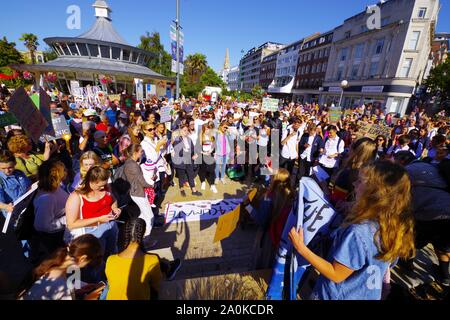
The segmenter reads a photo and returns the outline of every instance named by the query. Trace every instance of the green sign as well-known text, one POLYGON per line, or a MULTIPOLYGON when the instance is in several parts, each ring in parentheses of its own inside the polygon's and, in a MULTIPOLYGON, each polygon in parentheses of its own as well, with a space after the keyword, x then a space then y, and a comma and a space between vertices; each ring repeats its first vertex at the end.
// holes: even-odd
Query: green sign
POLYGON ((279 111, 279 100, 277 99, 268 98, 264 98, 262 108, 268 111, 274 112, 279 111))
POLYGON ((329 114, 330 112, 330 122, 333 123, 337 123, 341 118, 342 113, 342 109, 340 108, 331 108, 329 114))
POLYGON ((13 114, 9 113, 3 113, 5 114, 0 114, 0 127, 5 127, 14 124, 18 123, 16 118, 15 118, 13 114))

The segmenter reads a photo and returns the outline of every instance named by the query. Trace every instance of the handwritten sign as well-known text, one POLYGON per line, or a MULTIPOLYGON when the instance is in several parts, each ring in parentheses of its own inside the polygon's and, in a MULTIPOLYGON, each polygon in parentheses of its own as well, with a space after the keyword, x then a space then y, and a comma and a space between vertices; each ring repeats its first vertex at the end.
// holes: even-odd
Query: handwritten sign
POLYGON ((363 123, 358 131, 358 137, 360 138, 364 137, 368 137, 375 140, 377 136, 381 135, 387 138, 391 137, 392 128, 389 127, 384 125, 363 123))
POLYGON ((162 123, 171 122, 172 120, 171 113, 172 109, 169 105, 168 107, 162 107, 160 110, 160 114, 161 118, 160 122, 162 123))
POLYGON ((342 113, 342 109, 340 108, 331 108, 329 112, 330 116, 330 122, 333 123, 337 123, 341 118, 342 113))
POLYGON ((243 201, 240 199, 229 199, 225 200, 199 201, 186 202, 170 204, 166 205, 166 224, 199 221, 217 219, 224 214, 233 210, 243 201))
POLYGON ((279 110, 279 101, 278 99, 268 98, 263 98, 263 103, 262 107, 267 111, 275 112, 279 110))
POLYGON ((44 143, 46 138, 48 141, 59 140, 57 139, 62 139, 66 136, 70 136, 71 134, 70 129, 66 121, 65 117, 61 115, 62 116, 53 116, 52 121, 53 126, 55 134, 56 135, 45 135, 39 139, 44 143))
POLYGON ((10 125, 15 124, 17 123, 17 119, 15 118, 13 114, 9 113, 2 113, 4 114, 0 114, 0 127, 5 127, 10 125))
POLYGON ((33 102, 29 97, 27 93, 23 87, 21 87, 16 90, 14 94, 10 99, 7 104, 11 113, 15 116, 19 123, 27 133, 32 140, 36 143, 38 143, 39 139, 46 129, 48 127, 48 123, 44 117, 41 113, 35 106, 33 102))
POLYGON ((20 217, 26 210, 30 204, 33 197, 38 188, 38 184, 36 181, 36 183, 32 185, 29 191, 14 202, 14 208, 13 212, 9 213, 8 214, 5 221, 2 231, 3 234, 6 234, 11 220, 16 221, 20 218, 20 217))

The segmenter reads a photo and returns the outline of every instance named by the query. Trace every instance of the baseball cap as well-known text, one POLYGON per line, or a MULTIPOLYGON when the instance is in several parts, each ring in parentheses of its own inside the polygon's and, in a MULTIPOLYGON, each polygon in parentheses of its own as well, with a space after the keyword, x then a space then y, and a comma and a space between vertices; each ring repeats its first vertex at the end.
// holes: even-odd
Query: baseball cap
POLYGON ((97 112, 96 111, 92 109, 89 109, 85 111, 84 114, 85 117, 96 116, 97 116, 97 112))

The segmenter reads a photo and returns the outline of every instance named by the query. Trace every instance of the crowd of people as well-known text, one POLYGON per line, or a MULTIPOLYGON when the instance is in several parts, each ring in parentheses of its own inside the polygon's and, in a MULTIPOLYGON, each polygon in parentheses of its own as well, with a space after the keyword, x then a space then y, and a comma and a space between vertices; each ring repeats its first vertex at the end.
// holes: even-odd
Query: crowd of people
MULTIPOLYGON (((23 268, 3 265, 0 274, 1 293, 23 299, 156 299, 162 277, 173 279, 181 264, 179 260, 169 262, 147 253, 158 244, 151 231, 163 225, 159 211, 170 187, 178 188, 181 195, 201 198, 208 188, 214 194, 225 191, 231 179, 248 183, 261 182, 257 203, 244 200, 244 206, 251 216, 269 235, 258 258, 258 267, 270 267, 288 215, 293 205, 299 180, 303 177, 314 177, 339 211, 344 212, 346 218, 335 238, 329 257, 319 257, 304 246, 302 230, 292 230, 290 237, 296 250, 322 274, 313 293, 317 299, 381 299, 381 291, 367 293, 359 286, 367 277, 367 267, 377 264, 386 276, 398 258, 410 267, 415 250, 432 243, 439 260, 443 286, 449 286, 449 251, 450 192, 449 163, 450 125, 445 117, 430 117, 418 107, 404 117, 397 117, 371 105, 359 106, 349 110, 336 122, 332 122, 329 107, 315 104, 285 103, 277 112, 265 111, 257 101, 241 103, 227 99, 216 102, 188 99, 173 102, 155 98, 139 102, 131 110, 117 100, 82 109, 71 96, 61 96, 49 106, 53 115, 64 115, 71 132, 71 138, 35 144, 19 125, 0 129, 0 194, 1 226, 14 208, 14 203, 37 182, 37 191, 29 207, 33 220, 10 228, 2 242, 10 248, 5 252, 22 261, 23 268), (362 136, 360 128, 368 124, 378 124, 392 128, 389 135, 379 135, 375 140, 362 136), (67 269, 75 267, 82 269, 82 282, 87 285, 78 291, 67 286, 67 269), (171 119, 162 119, 161 108, 171 107, 171 119)), ((2 113, 8 111, 6 100, 0 104, 2 113)))

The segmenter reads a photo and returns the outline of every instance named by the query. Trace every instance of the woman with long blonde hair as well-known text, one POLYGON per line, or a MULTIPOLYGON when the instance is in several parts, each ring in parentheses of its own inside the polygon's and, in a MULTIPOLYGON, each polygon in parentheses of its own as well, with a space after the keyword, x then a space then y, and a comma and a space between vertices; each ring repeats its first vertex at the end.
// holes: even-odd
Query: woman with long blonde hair
POLYGON ((414 220, 410 209, 411 197, 411 183, 406 170, 401 166, 388 161, 379 161, 360 170, 359 178, 355 183, 355 191, 356 199, 342 226, 333 235, 333 242, 327 259, 322 258, 311 251, 304 243, 303 229, 297 231, 293 227, 289 236, 297 252, 301 255, 321 274, 313 291, 312 299, 333 300, 381 300, 383 276, 389 272, 390 265, 400 258, 408 259, 415 255, 414 234, 414 220))
POLYGON ((291 180, 291 176, 288 170, 281 168, 275 173, 269 186, 267 189, 261 189, 259 193, 252 202, 252 205, 248 199, 244 200, 243 206, 252 218, 260 227, 256 239, 258 246, 255 251, 256 255, 255 268, 260 269, 271 268, 274 261, 275 251, 279 245, 284 227, 292 207, 295 196, 295 192, 292 188, 291 180))
POLYGON ((337 204, 341 202, 350 201, 353 194, 353 183, 358 179, 359 171, 362 167, 370 164, 375 161, 377 154, 377 145, 371 138, 362 138, 353 143, 348 157, 344 162, 342 167, 333 180, 334 187, 331 193, 331 200, 333 204, 337 204))
POLYGON ((82 181, 85 177, 87 173, 92 167, 101 165, 101 160, 99 156, 94 152, 92 151, 88 151, 84 153, 80 156, 79 163, 79 172, 75 175, 73 183, 69 186, 68 191, 71 193, 75 191, 80 185, 82 181))

